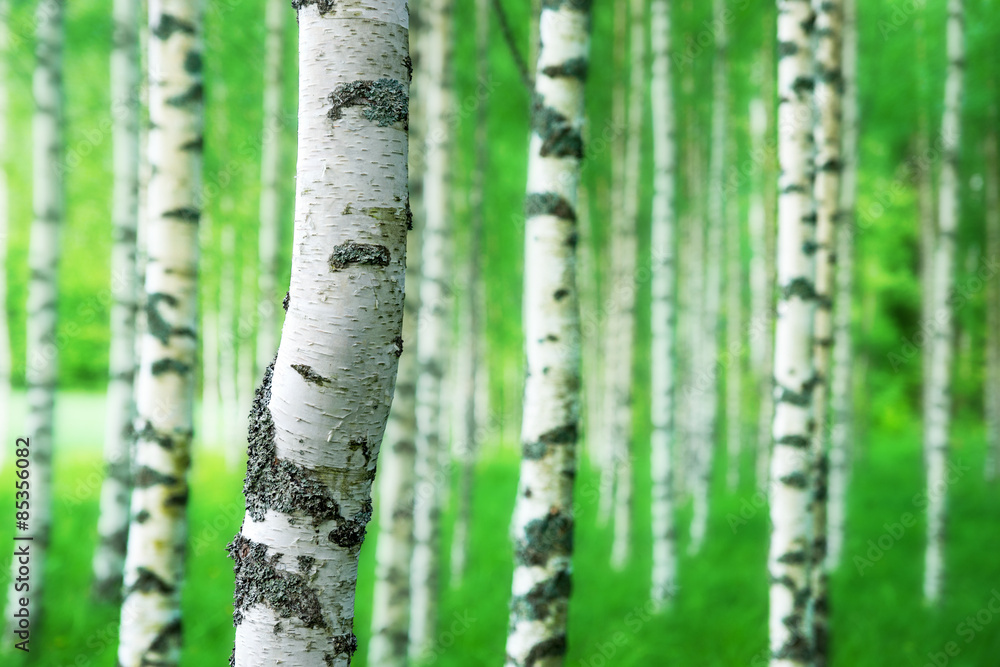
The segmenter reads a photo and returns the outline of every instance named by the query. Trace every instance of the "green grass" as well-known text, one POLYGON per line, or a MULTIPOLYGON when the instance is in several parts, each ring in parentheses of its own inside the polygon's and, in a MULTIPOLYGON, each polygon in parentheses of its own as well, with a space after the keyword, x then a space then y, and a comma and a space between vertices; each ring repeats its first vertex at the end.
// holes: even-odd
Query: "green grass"
MULTIPOLYGON (((960 427, 951 459, 969 468, 949 489, 950 529, 946 603, 938 610, 925 609, 920 596, 923 556, 922 516, 913 499, 923 489, 918 432, 878 433, 870 442, 858 443, 859 456, 851 488, 849 526, 843 567, 833 576, 833 666, 882 666, 886 664, 923 667, 951 641, 961 652, 945 664, 958 667, 995 667, 1000 650, 1000 618, 985 610, 979 619, 992 618, 971 634, 958 624, 985 609, 994 589, 1000 590, 1000 489, 983 483, 981 429, 960 427), (868 558, 869 540, 878 541, 907 511, 917 516, 917 525, 904 531, 872 566, 859 573, 853 557, 868 558)), ((595 526, 597 473, 586 466, 578 480, 578 527, 568 666, 676 664, 702 666, 760 665, 766 640, 766 511, 762 508, 733 530, 726 518, 752 502, 754 489, 748 476, 738 493, 726 494, 719 465, 709 537, 699 557, 684 554, 689 507, 682 505, 678 516, 681 538, 680 587, 674 608, 661 615, 650 614, 646 605, 650 562, 647 466, 637 459, 636 529, 632 563, 620 574, 608 569, 612 530, 595 526)), ((55 525, 47 572, 46 618, 33 628, 31 659, 4 656, 3 665, 113 665, 117 628, 116 607, 89 600, 89 567, 97 509, 97 486, 82 483, 97 464, 93 450, 70 451, 57 459, 55 525)), ((472 550, 465 582, 443 590, 435 666, 498 665, 504 646, 511 567, 508 524, 516 486, 517 460, 508 449, 492 448, 478 466, 472 550)), ((241 472, 227 470, 221 456, 206 450, 196 457, 193 470, 187 583, 184 592, 185 631, 184 666, 225 665, 234 636, 231 624, 232 570, 224 548, 242 520, 241 472)), ((355 630, 361 645, 354 664, 364 665, 370 624, 375 524, 362 552, 355 630)), ((9 463, 0 475, 3 503, 10 503, 13 475, 9 463)), ((446 512, 443 554, 448 554, 452 511, 446 512)), ((11 526, 2 521, 0 544, 10 544, 11 526)), ((449 581, 446 563, 441 581, 449 581)))

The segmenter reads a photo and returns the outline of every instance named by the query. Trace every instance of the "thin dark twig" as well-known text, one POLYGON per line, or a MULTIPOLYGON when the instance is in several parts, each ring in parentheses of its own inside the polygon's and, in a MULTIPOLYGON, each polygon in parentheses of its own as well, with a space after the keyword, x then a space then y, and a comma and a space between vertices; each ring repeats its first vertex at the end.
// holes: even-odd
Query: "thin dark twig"
MULTIPOLYGON (((492 0, 492 4, 497 16, 502 34, 518 70, 523 84, 530 93, 534 88, 534 83, 530 74, 525 60, 518 48, 505 11, 500 0, 492 0)), ((535 38, 538 36, 532 35, 531 37, 535 38)))

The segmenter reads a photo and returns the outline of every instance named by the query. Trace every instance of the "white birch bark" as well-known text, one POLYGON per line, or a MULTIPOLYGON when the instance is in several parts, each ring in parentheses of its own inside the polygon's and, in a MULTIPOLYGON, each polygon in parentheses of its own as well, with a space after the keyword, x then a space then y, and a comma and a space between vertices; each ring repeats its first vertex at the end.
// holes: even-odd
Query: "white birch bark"
POLYGON ((650 95, 651 99, 654 170, 651 233, 651 418, 652 424, 651 447, 653 564, 650 597, 657 605, 667 604, 674 594, 677 556, 674 510, 673 463, 675 435, 674 404, 676 370, 675 309, 676 296, 675 261, 676 216, 675 201, 676 158, 674 101, 671 84, 670 46, 670 0, 654 0, 651 9, 650 34, 653 59, 650 95))
POLYGON ((134 412, 134 380, 136 361, 136 341, 135 328, 138 286, 136 260, 139 162, 138 139, 140 77, 139 73, 138 34, 139 12, 135 0, 116 0, 113 5, 114 39, 111 61, 114 181, 112 211, 113 243, 111 267, 112 283, 111 340, 104 457, 106 474, 101 491, 98 527, 98 544, 93 560, 94 590, 98 598, 115 599, 120 595, 129 524, 130 458, 134 412))
MULTIPOLYGON (((35 16, 36 43, 35 48, 32 175, 33 189, 33 216, 30 232, 28 264, 30 275, 26 312, 26 410, 25 431, 28 435, 30 468, 28 476, 30 507, 26 530, 18 530, 18 536, 30 536, 31 574, 28 614, 33 623, 38 624, 44 596, 44 569, 52 524, 52 468, 54 409, 58 376, 57 313, 60 239, 64 213, 64 181, 60 161, 63 149, 63 105, 62 62, 64 1, 60 0, 39 0, 35 16)), ((16 590, 19 562, 13 558, 7 609, 7 637, 19 627, 13 612, 21 608, 19 600, 25 594, 16 590)))
POLYGON ((772 528, 768 560, 770 583, 769 625, 770 667, 803 667, 810 662, 810 629, 806 614, 809 596, 811 540, 809 502, 810 494, 810 444, 812 437, 812 389, 814 382, 812 332, 815 308, 815 259, 810 249, 814 241, 812 99, 813 65, 811 34, 815 16, 808 0, 779 0, 777 26, 779 50, 778 71, 778 154, 779 158, 777 271, 780 294, 775 335, 775 411, 773 427, 774 446, 771 459, 770 510, 772 528))
POLYGON ((414 507, 414 547, 411 565, 411 605, 409 635, 409 657, 417 661, 430 649, 436 626, 440 562, 440 506, 449 481, 440 476, 441 458, 446 453, 442 414, 442 384, 448 349, 446 344, 452 273, 449 266, 451 222, 450 213, 449 165, 452 127, 450 121, 451 103, 450 80, 453 0, 425 0, 422 16, 425 25, 420 52, 421 82, 426 92, 424 103, 426 122, 423 193, 425 212, 425 226, 422 233, 419 332, 416 345, 418 370, 416 415, 417 423, 415 468, 417 483, 414 507))
POLYGON ((259 233, 258 237, 256 371, 255 376, 259 376, 271 361, 277 348, 276 334, 281 312, 277 306, 280 300, 277 289, 278 251, 280 240, 278 172, 280 163, 280 141, 282 125, 280 119, 283 34, 286 5, 283 0, 265 0, 265 47, 264 66, 263 123, 261 149, 261 190, 259 206, 259 233))
POLYGON ((632 373, 635 327, 637 249, 637 230, 639 210, 644 111, 645 107, 645 90, 648 83, 645 50, 646 31, 645 0, 630 0, 630 33, 629 100, 624 171, 624 193, 622 227, 616 237, 620 245, 620 259, 617 300, 619 311, 615 317, 618 334, 617 359, 618 363, 615 392, 616 405, 611 444, 617 449, 616 464, 614 530, 611 557, 611 567, 621 570, 631 554, 633 493, 632 436, 632 373))
POLYGON ((843 38, 842 61, 843 83, 842 126, 842 159, 843 169, 840 193, 836 256, 836 301, 834 305, 834 339, 833 362, 830 378, 831 403, 829 464, 830 468, 827 522, 827 545, 826 568, 831 571, 839 565, 843 548, 849 468, 848 463, 853 434, 853 350, 851 330, 853 279, 853 247, 854 243, 858 140, 857 62, 856 0, 843 0, 843 38))
POLYGON ((543 3, 539 23, 540 47, 535 76, 535 93, 529 149, 525 239, 524 320, 526 371, 520 478, 512 522, 515 557, 505 663, 509 667, 561 667, 566 651, 566 625, 570 590, 573 523, 573 481, 576 471, 576 446, 579 422, 580 354, 580 326, 575 275, 576 209, 580 162, 583 155, 584 86, 589 54, 589 0, 558 0, 543 3))
POLYGON ((828 461, 827 456, 827 413, 831 352, 833 344, 833 316, 836 237, 837 221, 840 205, 839 191, 842 168, 841 107, 842 73, 841 66, 842 0, 813 0, 813 9, 816 15, 815 69, 814 90, 816 113, 813 129, 815 148, 815 179, 813 191, 816 205, 815 276, 816 308, 813 327, 813 365, 814 369, 813 410, 815 427, 812 438, 813 492, 812 500, 813 542, 811 556, 810 610, 812 619, 813 667, 825 667, 828 660, 828 602, 826 559, 828 461))
MULTIPOLYGON (((771 286, 767 278, 767 252, 765 242, 765 226, 763 160, 766 148, 767 114, 764 101, 756 96, 749 104, 749 124, 751 148, 751 155, 756 165, 755 176, 749 198, 747 218, 748 222, 748 234, 751 255, 749 269, 751 322, 755 324, 764 322, 767 316, 767 294, 771 286)), ((750 336, 749 342, 751 366, 756 374, 770 377, 770 369, 765 366, 765 349, 769 344, 767 335, 750 336)), ((762 73, 761 78, 770 76, 766 73, 762 73)))
MULTIPOLYGON (((986 357, 987 363, 984 393, 987 440, 987 453, 985 469, 985 476, 988 481, 995 481, 1000 474, 1000 287, 995 280, 988 282, 986 295, 987 325, 986 357)), ((986 198, 987 256, 991 261, 1000 257, 1000 161, 997 154, 997 135, 994 129, 986 138, 986 173, 985 194, 986 198)), ((995 127, 997 119, 996 108, 991 115, 995 127)))
POLYGON ((943 157, 940 174, 938 220, 933 266, 934 278, 934 313, 936 325, 932 339, 930 385, 925 419, 924 444, 927 461, 928 504, 927 509, 927 537, 923 591, 926 603, 935 604, 940 602, 944 577, 944 549, 947 502, 947 460, 950 422, 953 343, 955 329, 953 303, 951 296, 955 280, 955 239, 959 222, 959 160, 964 63, 964 18, 963 0, 948 0, 947 55, 948 64, 941 135, 943 157))
POLYGON ((728 105, 727 27, 724 17, 726 6, 725 0, 714 0, 713 7, 715 34, 715 59, 713 73, 713 104, 706 228, 704 300, 702 330, 696 344, 701 348, 692 380, 699 406, 694 445, 695 467, 692 482, 693 508, 690 532, 689 553, 698 554, 706 536, 709 511, 710 483, 717 433, 719 390, 719 376, 717 363, 722 289, 723 233, 725 210, 724 176, 728 105))
POLYGON ((151 174, 148 190, 148 259, 145 282, 146 329, 142 337, 137 392, 136 444, 134 451, 130 536, 126 558, 118 662, 124 667, 137 667, 144 664, 178 665, 181 641, 180 595, 184 572, 184 547, 186 538, 187 476, 193 432, 193 403, 197 341, 198 194, 200 179, 202 144, 201 9, 197 0, 159 0, 149 3, 149 42, 150 110, 149 155, 151 174))
MULTIPOLYGON (((0 5, 0 155, 7 156, 8 114, 8 70, 7 63, 9 43, 10 0, 1 0, 0 5)), ((6 306, 0 309, 0 437, 6 441, 9 422, 9 407, 11 392, 10 378, 12 366, 9 325, 6 306)), ((7 284, 7 266, 9 214, 9 202, 8 179, 6 165, 0 165, 0 304, 6 304, 8 291, 7 284)), ((6 447, 0 453, 0 468, 5 464, 8 453, 6 447)))
MULTIPOLYGON (((628 445, 618 441, 626 415, 622 413, 630 378, 623 369, 624 340, 629 334, 627 315, 622 316, 631 296, 622 294, 632 278, 631 273, 627 273, 627 247, 635 235, 628 232, 629 219, 625 211, 628 194, 626 173, 628 156, 627 137, 627 88, 623 77, 617 77, 612 84, 611 120, 616 135, 611 139, 610 220, 611 232, 608 244, 609 259, 602 297, 601 319, 604 323, 604 353, 603 432, 601 436, 601 470, 598 515, 599 526, 606 525, 616 513, 619 495, 618 482, 623 475, 619 472, 623 453, 628 454, 628 445)), ((614 71, 624 73, 626 66, 629 0, 614 0, 612 57, 614 71)))
POLYGON ((296 4, 299 27, 299 135, 292 265, 287 311, 278 352, 256 393, 249 434, 250 447, 246 482, 247 512, 240 532, 228 549, 236 562, 235 625, 234 667, 283 664, 292 667, 347 667, 358 643, 352 631, 358 556, 372 512, 371 487, 394 386, 401 341, 406 230, 408 218, 407 181, 408 14, 404 0, 303 1, 296 4))

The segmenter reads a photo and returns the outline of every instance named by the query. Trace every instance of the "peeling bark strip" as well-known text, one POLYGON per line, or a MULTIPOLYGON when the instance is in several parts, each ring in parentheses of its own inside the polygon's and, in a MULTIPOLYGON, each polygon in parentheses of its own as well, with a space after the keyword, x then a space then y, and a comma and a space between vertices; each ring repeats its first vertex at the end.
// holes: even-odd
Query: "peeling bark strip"
POLYGON ((124 575, 125 596, 122 606, 118 663, 124 667, 139 667, 152 664, 169 667, 179 664, 181 642, 180 591, 184 576, 184 551, 186 539, 187 474, 193 430, 193 402, 197 346, 197 310, 198 222, 200 215, 196 202, 200 186, 202 133, 201 21, 199 0, 162 0, 149 6, 150 128, 148 138, 151 174, 148 186, 148 216, 146 244, 158 251, 149 255, 145 284, 146 330, 142 337, 137 388, 136 423, 141 425, 134 450, 136 477, 131 499, 132 519, 124 575))
POLYGON ((351 106, 364 106, 363 114, 365 118, 383 127, 399 122, 406 126, 408 115, 409 101, 406 87, 396 79, 385 78, 375 81, 354 81, 339 85, 330 96, 332 105, 327 114, 331 121, 341 120, 343 108, 351 106))
POLYGON ((924 449, 927 462, 927 483, 930 490, 927 512, 927 538, 923 589, 925 601, 934 604, 939 603, 944 579, 944 548, 947 512, 947 495, 938 491, 947 487, 947 461, 949 442, 954 325, 954 300, 950 297, 955 284, 955 235, 958 229, 960 208, 958 162, 961 143, 961 107, 962 103, 965 48, 964 8, 962 0, 948 0, 947 51, 948 64, 941 132, 944 158, 940 172, 938 226, 933 263, 933 312, 938 315, 947 314, 930 346, 930 374, 924 422, 924 449))
MULTIPOLYGON (((54 344, 57 330, 58 270, 60 255, 60 236, 64 207, 64 180, 60 160, 63 150, 63 109, 62 56, 64 0, 40 0, 37 4, 35 19, 36 41, 35 54, 32 171, 32 220, 30 234, 28 263, 31 275, 28 287, 26 330, 26 399, 28 409, 24 426, 31 443, 31 496, 32 562, 33 572, 27 614, 37 622, 43 598, 43 574, 51 523, 52 475, 51 464, 56 383, 58 378, 58 346, 54 344)), ((18 621, 12 614, 23 606, 18 601, 26 594, 17 590, 18 560, 13 558, 6 619, 7 636, 17 629, 18 621)))
POLYGON ((371 488, 394 385, 402 315, 405 226, 349 212, 348 205, 377 210, 399 209, 406 200, 407 139, 403 123, 384 120, 387 107, 400 121, 398 105, 406 106, 407 13, 404 0, 340 1, 333 3, 297 3, 299 26, 299 125, 293 263, 279 350, 255 394, 248 432, 248 465, 244 488, 247 509, 240 532, 229 547, 236 571, 235 609, 236 633, 232 664, 238 667, 260 667, 281 664, 303 667, 347 667, 358 644, 352 629, 359 552, 372 511, 371 488), (330 126, 330 97, 318 91, 338 90, 353 99, 336 105, 368 105, 368 112, 330 126), (357 264, 379 267, 366 273, 363 286, 330 271, 357 264), (376 83, 372 88, 343 83, 350 77, 376 83))
POLYGON ((521 462, 519 487, 511 525, 516 549, 505 663, 509 667, 554 667, 562 664, 566 649, 566 627, 571 578, 570 560, 573 540, 573 486, 579 417, 580 361, 580 325, 575 281, 576 211, 584 113, 584 87, 581 78, 562 75, 571 68, 585 71, 589 53, 589 2, 545 0, 541 11, 538 60, 536 68, 534 131, 530 140, 526 210, 524 298, 524 326, 527 362, 521 440, 527 450, 521 462))
POLYGON ((807 667, 812 657, 811 627, 806 618, 810 594, 810 554, 812 550, 809 507, 811 474, 809 446, 813 436, 812 406, 814 378, 812 336, 816 307, 815 272, 815 215, 812 198, 814 170, 811 157, 813 145, 812 110, 813 55, 811 41, 815 15, 808 0, 778 0, 777 42, 788 46, 779 50, 778 73, 778 140, 779 174, 777 272, 780 295, 775 336, 774 372, 776 399, 773 427, 774 444, 771 462, 770 509, 772 528, 768 565, 770 577, 769 640, 772 667, 807 667))

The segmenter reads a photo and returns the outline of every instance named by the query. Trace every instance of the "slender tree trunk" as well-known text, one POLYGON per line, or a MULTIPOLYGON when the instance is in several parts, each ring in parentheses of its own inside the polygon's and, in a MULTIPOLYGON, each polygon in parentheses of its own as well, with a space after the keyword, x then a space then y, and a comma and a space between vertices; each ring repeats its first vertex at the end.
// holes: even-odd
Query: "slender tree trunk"
POLYGON ((620 312, 615 319, 619 327, 617 380, 615 417, 612 445, 617 449, 616 464, 614 532, 610 565, 617 570, 623 568, 630 555, 631 548, 633 492, 632 439, 632 375, 635 323, 637 247, 637 228, 641 187, 643 124, 645 104, 645 89, 648 84, 645 49, 646 31, 646 0, 630 0, 630 65, 629 102, 624 173, 623 225, 619 237, 621 260, 617 296, 620 312))
POLYGON ((278 253, 280 239, 278 174, 280 163, 280 141, 282 125, 280 118, 283 37, 285 4, 282 0, 265 0, 265 24, 264 95, 263 100, 264 114, 261 149, 261 192, 259 206, 259 221, 257 307, 256 372, 260 375, 270 362, 277 348, 276 325, 280 316, 277 306, 280 298, 277 291, 278 253))
POLYGON ((651 409, 652 425, 651 448, 653 562, 650 598, 659 605, 669 602, 674 593, 676 573, 676 537, 674 513, 675 497, 673 485, 673 454, 675 436, 674 401, 676 371, 675 308, 676 297, 675 262, 676 215, 675 200, 675 182, 676 148, 674 136, 674 100, 671 86, 670 41, 670 0, 654 0, 651 9, 650 33, 653 56, 651 88, 654 170, 654 192, 651 231, 652 282, 651 287, 651 409))
MULTIPOLYGON (((476 166, 473 174, 469 200, 471 222, 465 270, 465 287, 460 318, 459 337, 461 342, 457 386, 462 389, 458 397, 461 408, 456 439, 460 445, 459 458, 460 464, 456 516, 453 535, 450 565, 452 585, 460 585, 465 573, 468 550, 475 467, 479 444, 477 440, 477 406, 480 401, 481 348, 482 290, 479 268, 481 260, 481 233, 484 215, 484 189, 488 158, 487 100, 480 100, 476 115, 476 166)), ((488 0, 476 0, 477 81, 484 81, 488 78, 489 14, 488 0)))
POLYGON ((842 178, 840 194, 836 257, 836 300, 834 308, 834 339, 833 362, 830 379, 831 404, 829 497, 827 519, 827 569, 832 570, 839 564, 844 541, 849 448, 853 440, 853 357, 851 328, 853 269, 858 130, 856 0, 843 0, 843 50, 842 54, 843 86, 842 178))
MULTIPOLYGON (((628 157, 627 137, 627 88, 623 77, 617 77, 612 86, 611 120, 615 133, 611 141, 610 226, 609 252, 610 258, 602 291, 601 318, 605 324, 604 345, 604 392, 601 475, 598 519, 599 525, 606 525, 615 513, 620 494, 618 483, 624 475, 619 472, 623 455, 628 455, 628 444, 618 441, 626 419, 630 418, 627 402, 631 376, 624 371, 625 339, 632 335, 626 312, 631 292, 632 275, 627 266, 627 246, 634 243, 634 230, 629 234, 629 218, 625 211, 629 191, 626 174, 628 157)), ((615 72, 624 72, 626 67, 628 16, 628 0, 613 0, 613 67, 615 72)))
POLYGON ((452 276, 449 266, 451 224, 450 215, 449 165, 451 158, 451 107, 450 74, 453 0, 427 0, 424 4, 425 27, 420 53, 422 83, 426 92, 424 110, 426 121, 423 194, 425 209, 421 264, 419 332, 417 340, 417 366, 416 415, 417 423, 415 468, 417 481, 414 509, 414 548, 411 566, 411 602, 409 636, 409 658, 417 661, 430 649, 436 627, 439 573, 440 523, 441 500, 449 481, 440 474, 442 451, 446 451, 442 430, 442 380, 447 359, 447 334, 452 276))
POLYGON ((778 0, 777 37, 782 46, 778 62, 778 135, 779 175, 777 272, 780 296, 775 336, 775 413, 773 429, 774 444, 771 464, 770 511, 772 527, 768 564, 770 583, 769 615, 771 667, 796 667, 810 664, 810 626, 807 620, 810 578, 810 444, 813 434, 812 411, 814 378, 812 332, 816 300, 815 259, 810 249, 814 241, 812 100, 813 62, 811 36, 815 16, 808 0, 778 0))
MULTIPOLYGON (((204 279, 201 283, 202 297, 200 303, 201 319, 203 328, 201 337, 202 349, 201 359, 202 365, 202 412, 201 416, 202 442, 215 446, 221 445, 228 448, 220 432, 220 382, 219 357, 220 328, 218 286, 208 284, 204 279)), ((217 243, 213 231, 212 220, 208 214, 203 214, 200 223, 201 247, 216 247, 217 243)), ((218 276, 217 268, 211 259, 212 255, 208 254, 201 261, 201 269, 206 276, 218 276)))
POLYGON ((731 199, 726 202, 727 253, 726 262, 727 273, 726 282, 726 335, 727 345, 725 353, 727 362, 726 395, 727 488, 731 491, 738 489, 740 478, 740 461, 742 448, 743 346, 746 336, 742 319, 742 291, 744 276, 742 265, 741 226, 735 203, 731 199))
POLYGON ((768 453, 770 445, 770 430, 773 417, 772 379, 773 362, 770 348, 773 341, 773 335, 770 325, 770 295, 773 291, 773 276, 769 276, 769 264, 773 263, 771 247, 767 237, 770 230, 766 218, 764 190, 768 181, 764 174, 766 149, 767 117, 766 106, 762 99, 756 98, 750 104, 749 120, 753 158, 756 163, 756 177, 753 182, 748 211, 748 225, 751 248, 750 270, 752 326, 750 334, 751 362, 760 387, 760 397, 756 446, 755 478, 758 488, 765 488, 768 475, 768 453))
POLYGON ((99 543, 93 560, 94 590, 98 598, 115 599, 120 596, 129 525, 130 464, 129 458, 134 414, 133 384, 136 362, 135 322, 137 306, 136 246, 138 197, 138 133, 139 113, 138 4, 133 0, 116 0, 113 7, 115 38, 111 61, 112 108, 114 152, 113 224, 111 341, 104 458, 107 474, 102 485, 98 526, 99 543))
POLYGON ((411 601, 411 564, 414 546, 414 523, 416 439, 416 390, 418 374, 417 351, 419 336, 422 232, 424 225, 423 189, 424 169, 423 165, 425 90, 419 49, 423 40, 423 0, 409 3, 410 16, 409 43, 414 74, 410 85, 408 131, 410 145, 415 148, 408 153, 408 176, 413 225, 407 236, 406 289, 403 322, 403 352, 400 356, 397 379, 386 434, 387 447, 383 449, 379 465, 379 532, 376 544, 371 640, 367 663, 372 667, 404 667, 408 664, 409 632, 411 601))
MULTIPOLYGON (((31 224, 28 263, 31 277, 28 286, 26 342, 27 413, 25 427, 29 443, 29 462, 30 509, 25 528, 19 528, 18 535, 33 537, 29 547, 32 571, 27 609, 33 624, 39 621, 44 593, 44 568, 51 530, 53 429, 55 398, 58 375, 57 314, 60 237, 64 213, 64 180, 60 161, 63 149, 62 123, 63 117, 62 61, 64 0, 40 0, 36 9, 36 61, 33 80, 34 113, 33 118, 33 219, 31 224)), ((8 597, 7 636, 18 629, 17 619, 11 615, 22 608, 19 600, 25 593, 17 591, 18 561, 15 557, 12 562, 12 579, 8 597)))
MULTIPOLYGON (((988 282, 986 295, 987 325, 987 365, 984 392, 987 439, 987 456, 985 473, 987 481, 995 481, 1000 473, 1000 287, 995 280, 988 282)), ((985 148, 986 156, 986 194, 987 258, 992 261, 1000 257, 1000 161, 997 154, 997 135, 995 130, 988 135, 985 148)), ((998 119, 995 106, 991 115, 994 127, 998 119)))
POLYGON ((717 359, 720 323, 723 253, 723 230, 725 210, 724 175, 728 104, 728 75, 726 23, 724 16, 726 9, 725 0, 714 0, 713 11, 715 18, 715 59, 713 77, 712 143, 710 156, 707 210, 707 234, 704 270, 706 274, 702 331, 697 343, 702 349, 693 379, 699 407, 696 439, 694 443, 696 468, 692 481, 693 511, 690 532, 689 553, 698 554, 704 541, 708 523, 711 473, 717 432, 718 412, 719 378, 717 359))
POLYGON ((570 589, 573 524, 573 481, 576 471, 576 446, 579 420, 580 352, 580 327, 575 271, 576 210, 580 160, 583 154, 584 80, 589 58, 589 2, 544 3, 540 20, 540 50, 536 68, 532 134, 529 147, 525 237, 524 322, 527 361, 521 441, 522 453, 519 487, 512 520, 515 558, 505 663, 509 667, 561 667, 567 647, 567 620, 570 589))
POLYGON ((933 301, 936 327, 931 345, 931 370, 924 438, 928 469, 927 540, 923 591, 926 603, 936 604, 940 601, 944 575, 944 550, 947 490, 947 460, 950 420, 953 343, 955 328, 951 295, 955 279, 955 239, 959 220, 959 159, 964 60, 964 12, 962 0, 948 0, 947 47, 948 70, 945 87, 945 105, 942 121, 943 158, 940 176, 938 222, 933 265, 934 277, 933 301))
POLYGON ((202 138, 201 7, 196 0, 165 0, 151 3, 149 14, 150 131, 149 136, 152 177, 149 184, 148 247, 155 250, 149 255, 145 281, 147 324, 142 340, 137 391, 137 440, 134 454, 130 536, 126 560, 118 662, 124 667, 137 667, 143 664, 177 665, 180 657, 181 639, 180 594, 184 573, 184 547, 186 538, 187 474, 193 430, 193 403, 197 341, 198 192, 200 179, 202 138))
POLYGON ((811 500, 813 524, 813 547, 811 553, 811 593, 810 608, 813 626, 813 658, 815 667, 825 667, 828 660, 828 605, 826 547, 828 464, 827 453, 827 412, 831 351, 833 344, 833 307, 835 292, 835 260, 837 220, 840 207, 839 189, 842 168, 841 107, 842 73, 841 68, 842 0, 812 0, 816 18, 815 86, 814 90, 816 113, 813 130, 816 149, 814 194, 816 206, 816 232, 815 245, 816 277, 815 281, 816 307, 813 329, 813 363, 814 369, 813 406, 815 427, 812 440, 813 494, 811 500))
MULTIPOLYGON (((8 293, 7 282, 7 266, 9 213, 8 180, 6 165, 0 165, 0 438, 7 439, 9 420, 9 407, 11 392, 11 372, 12 366, 9 325, 6 306, 8 293)), ((0 0, 0 155, 7 156, 8 114, 8 71, 7 62, 10 38, 9 24, 10 18, 10 0, 0 0)), ((0 468, 4 465, 8 452, 5 448, 0 453, 0 468)))
MULTIPOLYGON (((927 165, 919 171, 918 213, 919 217, 920 253, 921 315, 922 322, 932 322, 934 309, 934 272, 933 268, 936 230, 936 221, 933 173, 931 166, 927 165)), ((932 346, 926 345, 922 355, 922 403, 926 414, 929 412, 932 346)), ((918 155, 928 155, 930 148, 930 131, 926 113, 920 113, 917 146, 918 155)))
POLYGON ((247 512, 241 530, 228 549, 236 562, 234 667, 281 664, 295 667, 348 666, 358 643, 352 631, 359 551, 372 513, 371 489, 401 353, 406 230, 409 213, 407 195, 408 14, 403 0, 344 2, 333 4, 298 2, 299 44, 299 121, 297 183, 291 279, 279 350, 256 393, 249 434, 250 449, 246 480, 247 512))

